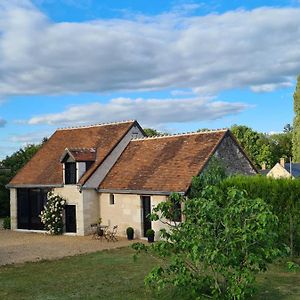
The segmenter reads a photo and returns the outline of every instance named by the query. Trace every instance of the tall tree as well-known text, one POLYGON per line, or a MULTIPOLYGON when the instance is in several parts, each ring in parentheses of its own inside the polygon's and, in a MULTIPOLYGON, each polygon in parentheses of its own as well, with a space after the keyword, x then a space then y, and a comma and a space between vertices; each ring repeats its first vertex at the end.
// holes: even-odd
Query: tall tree
POLYGON ((240 125, 234 125, 230 128, 232 132, 236 138, 248 155, 254 164, 259 167, 264 163, 269 167, 273 166, 274 160, 269 142, 269 141, 266 135, 257 132, 250 128, 246 126, 240 125))
POLYGON ((17 172, 21 168, 25 165, 40 148, 43 143, 47 141, 45 138, 42 143, 37 145, 32 144, 20 149, 11 155, 6 157, 0 164, 0 217, 9 216, 9 190, 5 187, 17 172))
POLYGON ((296 88, 294 94, 294 110, 295 114, 293 126, 293 158, 294 162, 300 162, 300 74, 297 79, 297 83, 296 88))
POLYGON ((162 135, 163 134, 155 129, 151 128, 145 128, 143 129, 147 136, 149 137, 158 136, 162 135))

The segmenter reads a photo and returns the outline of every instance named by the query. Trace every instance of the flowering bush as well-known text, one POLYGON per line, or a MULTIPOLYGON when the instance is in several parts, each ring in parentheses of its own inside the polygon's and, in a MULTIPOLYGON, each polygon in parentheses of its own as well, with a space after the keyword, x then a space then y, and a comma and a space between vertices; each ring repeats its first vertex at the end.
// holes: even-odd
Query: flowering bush
POLYGON ((41 221, 45 226, 45 228, 49 234, 55 235, 62 234, 63 232, 63 225, 64 227, 63 218, 63 210, 65 206, 66 202, 66 200, 59 196, 54 194, 53 192, 49 192, 47 195, 47 202, 44 208, 40 215, 41 221))

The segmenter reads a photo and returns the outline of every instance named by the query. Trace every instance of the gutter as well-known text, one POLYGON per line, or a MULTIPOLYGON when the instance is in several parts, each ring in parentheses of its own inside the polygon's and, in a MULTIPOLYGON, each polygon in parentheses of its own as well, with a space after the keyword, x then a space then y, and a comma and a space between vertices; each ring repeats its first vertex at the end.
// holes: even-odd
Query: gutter
POLYGON ((65 185, 61 184, 8 184, 5 186, 7 189, 12 188, 51 188, 62 187, 65 185))
MULTIPOLYGON (((114 189, 96 189, 97 192, 104 193, 123 194, 129 194, 148 195, 170 195, 173 193, 177 193, 181 195, 185 195, 185 192, 179 192, 161 191, 157 191, 139 190, 130 190, 126 189, 122 190, 114 189)), ((82 189, 88 189, 83 187, 82 189)))

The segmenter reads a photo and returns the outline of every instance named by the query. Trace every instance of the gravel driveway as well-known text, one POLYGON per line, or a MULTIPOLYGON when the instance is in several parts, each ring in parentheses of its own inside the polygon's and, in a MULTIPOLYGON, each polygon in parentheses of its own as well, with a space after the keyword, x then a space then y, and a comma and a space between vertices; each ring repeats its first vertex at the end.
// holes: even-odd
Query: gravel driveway
POLYGON ((92 236, 68 236, 64 235, 60 236, 50 236, 45 234, 37 233, 18 232, 7 230, 0 230, 0 265, 16 263, 21 263, 29 261, 38 261, 44 259, 52 259, 84 253, 94 252, 107 249, 122 247, 130 245, 133 242, 123 238, 118 238, 119 242, 110 242, 92 239, 92 236))

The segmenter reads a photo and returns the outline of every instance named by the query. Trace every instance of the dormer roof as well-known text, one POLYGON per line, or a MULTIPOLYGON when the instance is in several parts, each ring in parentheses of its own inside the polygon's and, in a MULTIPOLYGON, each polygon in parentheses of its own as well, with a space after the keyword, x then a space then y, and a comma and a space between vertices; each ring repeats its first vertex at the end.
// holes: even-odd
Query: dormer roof
POLYGON ((60 162, 64 162, 68 156, 69 157, 74 161, 77 162, 91 162, 96 160, 96 148, 66 148, 64 151, 62 156, 61 157, 60 162))

